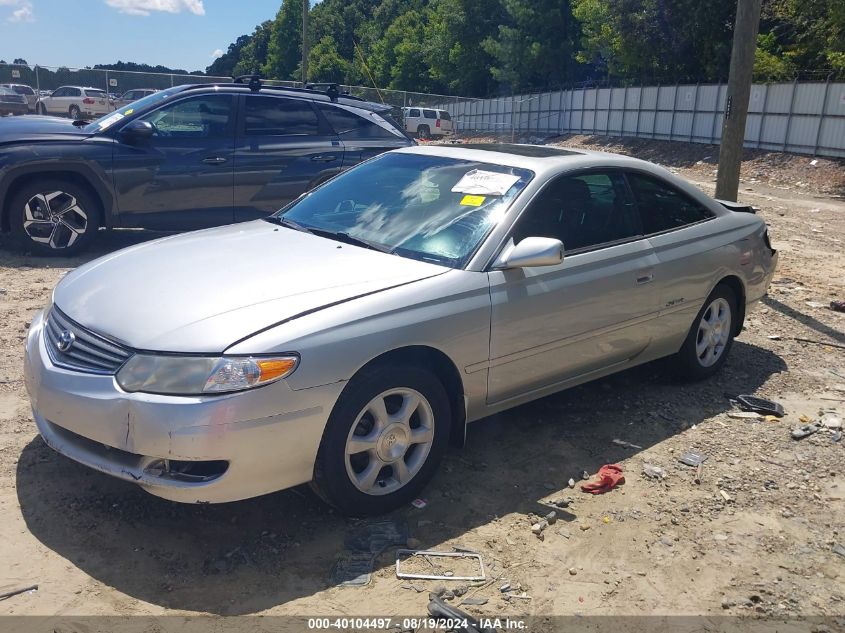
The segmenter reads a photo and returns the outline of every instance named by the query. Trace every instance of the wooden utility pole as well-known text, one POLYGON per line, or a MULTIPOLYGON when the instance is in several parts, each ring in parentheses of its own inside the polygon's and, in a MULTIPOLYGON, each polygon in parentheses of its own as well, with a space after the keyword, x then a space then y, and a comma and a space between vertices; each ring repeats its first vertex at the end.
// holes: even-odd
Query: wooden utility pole
POLYGON ((737 9, 722 131, 716 187, 716 198, 737 201, 741 160, 751 87, 752 75, 761 10, 761 0, 737 0, 737 9))
POLYGON ((309 55, 308 34, 308 21, 310 6, 310 0, 303 0, 302 15, 302 76, 303 88, 307 84, 308 78, 308 59, 309 55))

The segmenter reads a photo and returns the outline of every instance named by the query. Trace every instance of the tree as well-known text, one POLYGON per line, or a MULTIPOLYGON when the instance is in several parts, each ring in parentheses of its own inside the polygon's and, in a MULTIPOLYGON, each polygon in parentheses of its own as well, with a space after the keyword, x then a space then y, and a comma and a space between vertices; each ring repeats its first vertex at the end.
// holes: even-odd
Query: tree
POLYGON ((16 58, 13 60, 13 64, 20 65, 28 65, 27 61, 25 59, 21 58, 16 58))
POLYGON ((239 60, 243 49, 252 39, 252 35, 242 35, 234 42, 229 45, 227 51, 221 56, 213 61, 206 69, 206 73, 210 75, 223 76, 233 76, 235 67, 239 60))
POLYGON ((283 0, 275 19, 270 25, 266 61, 263 67, 263 72, 266 77, 270 78, 286 80, 294 78, 294 73, 301 60, 301 40, 302 34, 301 13, 302 7, 301 0, 283 0))
POLYGON ((232 75, 236 76, 255 73, 261 73, 268 77, 272 76, 266 74, 266 66, 268 62, 271 34, 273 26, 273 22, 268 20, 257 26, 250 38, 241 51, 239 58, 232 71, 232 75))
POLYGON ((493 78, 516 91, 560 85, 575 75, 574 51, 579 31, 571 12, 569 4, 555 0, 504 0, 507 22, 499 26, 497 34, 484 40, 482 46, 495 60, 491 70, 493 78))
POLYGON ((317 82, 351 83, 350 77, 353 73, 352 64, 339 55, 335 41, 329 36, 325 36, 311 48, 308 61, 309 75, 317 82))

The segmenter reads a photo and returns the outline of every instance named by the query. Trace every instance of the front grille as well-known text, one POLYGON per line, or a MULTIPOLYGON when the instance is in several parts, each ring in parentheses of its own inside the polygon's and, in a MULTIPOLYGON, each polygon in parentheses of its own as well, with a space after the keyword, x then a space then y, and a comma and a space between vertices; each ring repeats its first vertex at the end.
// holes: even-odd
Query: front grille
POLYGON ((54 306, 48 315, 44 329, 46 346, 52 360, 57 366, 85 373, 106 374, 114 374, 132 354, 130 350, 84 328, 71 320, 54 306), (64 351, 59 350, 60 339, 66 331, 73 336, 64 335, 72 340, 72 344, 64 351))

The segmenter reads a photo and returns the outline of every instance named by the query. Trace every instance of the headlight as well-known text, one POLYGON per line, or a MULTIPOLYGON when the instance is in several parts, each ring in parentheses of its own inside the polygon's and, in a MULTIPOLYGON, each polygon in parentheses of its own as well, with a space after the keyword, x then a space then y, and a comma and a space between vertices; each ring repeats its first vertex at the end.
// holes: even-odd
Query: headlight
POLYGON ((208 357, 151 355, 137 354, 130 358, 119 371, 116 376, 118 383, 125 391, 163 394, 196 395, 207 393, 221 393, 248 389, 270 383, 290 375, 298 365, 298 356, 264 357, 208 357))

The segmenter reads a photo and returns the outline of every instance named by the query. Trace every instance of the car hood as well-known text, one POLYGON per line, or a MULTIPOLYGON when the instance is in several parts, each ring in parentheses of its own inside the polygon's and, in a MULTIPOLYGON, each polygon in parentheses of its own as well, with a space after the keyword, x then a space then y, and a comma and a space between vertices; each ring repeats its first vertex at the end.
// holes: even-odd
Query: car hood
POLYGON ((121 250, 91 262, 68 274, 57 286, 54 295, 55 306, 80 325, 139 350, 218 353, 258 331, 344 301, 444 273, 448 268, 342 243, 262 221, 258 221, 174 236, 121 250))
POLYGON ((73 125, 73 121, 67 118, 52 117, 37 115, 25 115, 13 117, 0 117, 0 144, 12 142, 29 142, 43 140, 49 140, 75 138, 83 139, 92 135, 84 132, 82 128, 73 125))

